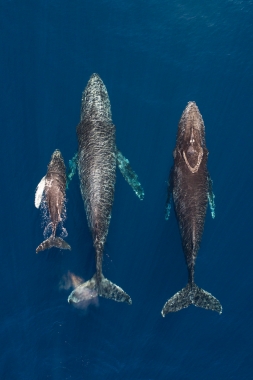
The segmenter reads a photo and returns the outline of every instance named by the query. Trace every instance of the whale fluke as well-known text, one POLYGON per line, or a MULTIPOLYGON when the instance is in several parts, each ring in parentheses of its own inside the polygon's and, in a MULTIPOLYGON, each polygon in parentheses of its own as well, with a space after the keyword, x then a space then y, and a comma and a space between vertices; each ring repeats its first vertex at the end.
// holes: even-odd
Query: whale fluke
POLYGON ((50 236, 47 240, 44 241, 37 247, 36 252, 37 253, 46 249, 50 249, 50 248, 54 247, 62 249, 67 249, 71 250, 71 248, 69 244, 65 242, 62 238, 50 236))
POLYGON ((89 300, 98 296, 106 298, 111 299, 118 302, 125 302, 131 305, 132 301, 129 295, 121 288, 107 279, 103 275, 100 281, 97 280, 97 275, 95 274, 90 280, 80 285, 69 295, 68 300, 69 303, 74 303, 76 304, 80 302, 89 300))
POLYGON ((218 312, 220 315, 222 312, 222 307, 219 301, 211 294, 200 288, 196 284, 192 284, 188 283, 187 286, 177 293, 166 302, 161 312, 163 317, 170 312, 175 312, 187 307, 192 304, 198 307, 200 307, 218 312))

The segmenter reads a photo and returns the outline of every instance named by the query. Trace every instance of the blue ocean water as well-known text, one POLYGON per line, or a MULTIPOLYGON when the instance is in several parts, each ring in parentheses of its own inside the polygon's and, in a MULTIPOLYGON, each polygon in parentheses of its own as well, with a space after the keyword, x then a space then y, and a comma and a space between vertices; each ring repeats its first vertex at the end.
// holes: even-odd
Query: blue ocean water
POLYGON ((199 2, 188 0, 148 0, 144 1, 120 0, 33 1, 1 0, 0 4, 1 146, 1 273, 0 378, 4 380, 43 379, 181 379, 253 379, 252 358, 253 318, 252 295, 252 169, 253 37, 253 0, 234 0, 199 2), (36 255, 35 249, 43 239, 40 213, 34 206, 35 188, 45 173, 51 154, 56 148, 60 149, 67 163, 77 150, 76 127, 80 117, 81 94, 93 71, 101 76, 109 92, 118 147, 130 161, 145 190, 145 200, 140 202, 118 171, 112 216, 104 257, 104 273, 109 279, 123 288, 133 299, 132 306, 103 299, 83 310, 73 308, 66 300, 71 290, 61 289, 62 280, 69 272, 86 280, 93 275, 95 268, 94 252, 79 187, 78 175, 74 177, 67 194, 67 219, 65 223, 69 235, 66 239, 72 247, 71 252, 54 249, 36 255), (189 100, 196 101, 205 122, 207 147, 210 151, 208 164, 216 197, 216 217, 213 221, 208 209, 203 239, 196 265, 196 283, 219 299, 223 307, 222 315, 192 306, 162 318, 161 309, 168 298, 187 284, 187 272, 174 211, 167 223, 164 218, 167 182, 175 143, 178 121, 189 100))

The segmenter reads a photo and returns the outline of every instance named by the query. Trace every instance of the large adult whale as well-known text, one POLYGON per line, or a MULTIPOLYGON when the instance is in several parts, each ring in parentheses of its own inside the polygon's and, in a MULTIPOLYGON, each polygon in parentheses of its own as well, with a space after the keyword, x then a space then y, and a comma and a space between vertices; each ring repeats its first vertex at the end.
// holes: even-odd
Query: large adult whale
POLYGON ((108 298, 121 302, 132 303, 130 296, 126 293, 121 288, 105 278, 102 272, 102 263, 104 246, 108 232, 112 206, 114 198, 114 190, 116 175, 116 164, 118 163, 119 168, 125 178, 132 187, 141 200, 143 199, 144 193, 136 175, 131 168, 128 161, 116 147, 115 140, 115 127, 112 121, 110 102, 106 88, 102 80, 97 74, 93 74, 88 82, 82 97, 81 114, 81 121, 77 127, 78 145, 78 168, 81 192, 84 203, 89 226, 92 234, 94 246, 96 253, 96 272, 92 279, 78 286, 69 296, 68 301, 75 303, 92 298, 98 295, 103 297, 108 298))
MULTIPOLYGON (((43 207, 49 215, 49 223, 46 227, 44 233, 45 237, 50 228, 52 232, 51 236, 40 244, 36 249, 36 253, 52 247, 56 247, 62 249, 72 249, 62 238, 56 236, 57 226, 63 222, 66 213, 65 209, 66 195, 65 197, 66 183, 66 169, 63 158, 60 151, 56 149, 53 154, 49 163, 47 173, 41 180, 37 187, 35 197, 35 204, 36 208, 43 207)), ((66 234, 66 230, 62 227, 62 229, 66 234)))
POLYGON ((214 196, 212 190, 212 182, 207 167, 208 152, 205 141, 205 129, 203 119, 195 102, 189 102, 185 109, 179 122, 176 147, 173 153, 174 159, 174 164, 170 173, 166 211, 166 220, 169 216, 172 196, 174 201, 176 215, 178 220, 182 243, 188 269, 188 282, 187 286, 177 293, 166 302, 162 310, 163 317, 170 312, 175 312, 192 304, 199 307, 216 311, 222 313, 222 307, 219 301, 209 293, 197 286, 194 281, 195 263, 201 241, 208 201, 211 208, 212 217, 214 218, 215 214, 214 196))

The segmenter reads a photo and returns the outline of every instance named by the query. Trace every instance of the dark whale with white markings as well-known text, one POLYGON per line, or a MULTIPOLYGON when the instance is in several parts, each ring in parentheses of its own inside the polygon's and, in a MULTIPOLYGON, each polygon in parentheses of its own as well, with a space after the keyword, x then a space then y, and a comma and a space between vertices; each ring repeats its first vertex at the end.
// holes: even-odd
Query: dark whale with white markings
POLYGON ((59 150, 55 150, 52 156, 49 164, 46 176, 44 176, 37 187, 35 198, 35 205, 38 209, 41 206, 46 208, 49 215, 50 222, 46 227, 44 235, 50 228, 52 232, 50 237, 44 241, 37 247, 36 252, 37 253, 41 251, 55 247, 62 249, 71 249, 70 245, 65 242, 62 238, 56 236, 57 227, 60 224, 66 236, 66 230, 62 226, 63 221, 66 213, 65 208, 66 196, 65 198, 66 182, 66 169, 63 158, 59 150))
POLYGON ((166 210, 166 219, 168 219, 170 213, 172 196, 174 201, 175 209, 181 235, 183 249, 188 269, 188 282, 187 286, 177 293, 166 302, 162 310, 163 317, 170 312, 175 312, 192 304, 199 307, 216 311, 221 314, 222 307, 219 301, 209 293, 197 286, 194 281, 195 265, 196 258, 198 253, 203 232, 207 206, 209 202, 213 219, 215 215, 214 195, 212 191, 212 181, 208 172, 207 165, 208 152, 205 141, 205 129, 203 119, 195 102, 189 102, 183 113, 179 123, 177 138, 176 147, 173 153, 174 159, 174 164, 170 172, 166 210))
POLYGON ((127 181, 132 187, 141 200, 144 195, 142 188, 135 173, 131 168, 128 161, 116 147, 115 138, 115 127, 112 121, 110 101, 107 90, 102 80, 97 74, 93 74, 88 82, 82 97, 81 114, 81 120, 77 127, 78 147, 78 157, 77 161, 81 192, 86 212, 89 227, 91 231, 95 250, 96 262, 96 273, 90 280, 78 286, 68 297, 68 301, 75 304, 99 296, 112 299, 121 302, 132 303, 130 296, 122 289, 103 276, 102 269, 102 264, 104 247, 108 232, 114 195, 114 189, 116 177, 116 164, 118 164, 120 170, 127 181))

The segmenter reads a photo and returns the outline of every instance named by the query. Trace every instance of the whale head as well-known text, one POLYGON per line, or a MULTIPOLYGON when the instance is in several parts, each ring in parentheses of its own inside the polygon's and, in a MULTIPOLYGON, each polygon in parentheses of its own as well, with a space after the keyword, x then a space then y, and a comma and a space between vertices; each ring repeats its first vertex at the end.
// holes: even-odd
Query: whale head
POLYGON ((97 73, 93 73, 90 78, 87 84, 87 88, 89 86, 104 86, 104 84, 102 80, 98 74, 97 73))
POLYGON ((107 90, 102 80, 98 74, 94 73, 91 76, 84 91, 82 96, 81 117, 81 121, 85 119, 87 116, 90 117, 92 116, 101 120, 107 120, 111 121, 111 110, 109 98, 107 90))
POLYGON ((197 147, 205 147, 205 129, 203 119, 195 102, 191 101, 187 105, 185 109, 179 122, 178 131, 178 142, 181 145, 188 146, 189 151, 191 151, 197 147))
POLYGON ((58 170, 61 170, 64 174, 66 169, 65 167, 64 160, 61 153, 57 148, 53 153, 51 157, 51 159, 48 165, 48 171, 55 171, 57 168, 57 172, 58 170))
POLYGON ((181 156, 183 156, 185 162, 188 168, 192 173, 196 173, 202 161, 204 149, 206 150, 205 143, 205 129, 203 120, 198 108, 195 102, 191 101, 187 105, 185 109, 179 122, 178 130, 177 143, 177 148, 174 154, 175 158, 176 151, 180 151, 181 156))
POLYGON ((52 157, 51 159, 53 160, 54 159, 62 159, 62 155, 60 151, 57 149, 53 152, 52 157))

